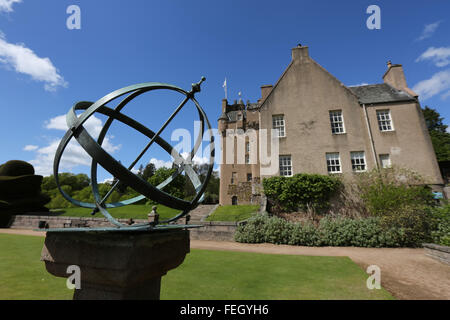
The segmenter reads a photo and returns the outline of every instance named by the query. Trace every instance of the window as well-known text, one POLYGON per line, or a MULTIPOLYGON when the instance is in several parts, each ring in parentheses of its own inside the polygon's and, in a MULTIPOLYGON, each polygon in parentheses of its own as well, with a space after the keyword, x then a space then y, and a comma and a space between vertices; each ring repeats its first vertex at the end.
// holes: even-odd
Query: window
POLYGON ((236 172, 232 172, 231 180, 231 184, 234 184, 236 182, 237 174, 236 172))
POLYGON ((242 120, 242 114, 238 113, 240 114, 237 114, 237 119, 238 121, 242 120))
POLYGON ((245 155, 245 162, 246 164, 250 164, 250 156, 249 155, 245 155))
POLYGON ((382 168, 387 168, 391 167, 391 163, 390 156, 389 154, 382 154, 379 156, 381 165, 382 168))
POLYGON ((238 204, 238 200, 237 196, 233 196, 232 199, 232 205, 237 205, 238 204))
POLYGON ((293 175, 292 171, 292 167, 291 156, 289 155, 285 156, 280 156, 279 159, 279 163, 280 175, 283 176, 291 176, 293 175))
POLYGON ((252 175, 253 174, 249 173, 247 175, 247 181, 250 182, 252 181, 252 175))
POLYGON ((336 111, 329 111, 332 134, 340 134, 345 133, 344 121, 343 118, 341 109, 336 111))
POLYGON ((278 134, 278 137, 284 137, 286 136, 285 131, 285 126, 284 115, 278 115, 272 117, 273 123, 273 129, 277 130, 278 134))
POLYGON ((351 156, 352 170, 355 172, 361 172, 366 171, 365 155, 364 152, 351 152, 351 156))
POLYGON ((389 110, 378 110, 376 111, 379 127, 380 131, 394 131, 392 121, 389 110))
POLYGON ((341 170, 340 156, 339 153, 327 153, 326 156, 327 163, 327 167, 328 173, 339 173, 343 172, 341 170))
POLYGON ((250 152, 250 142, 246 142, 246 152, 250 152))

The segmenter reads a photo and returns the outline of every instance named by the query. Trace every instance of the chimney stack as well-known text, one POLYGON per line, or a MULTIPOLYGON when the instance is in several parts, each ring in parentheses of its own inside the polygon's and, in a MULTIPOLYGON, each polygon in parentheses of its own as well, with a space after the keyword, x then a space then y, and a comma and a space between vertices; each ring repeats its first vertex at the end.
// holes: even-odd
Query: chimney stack
POLYGON ((412 96, 417 98, 418 94, 413 91, 407 86, 406 79, 405 77, 403 68, 401 64, 394 64, 389 60, 387 63, 388 69, 383 76, 383 78, 384 82, 390 85, 395 88, 395 89, 404 91, 412 96))
POLYGON ((292 49, 292 60, 301 60, 305 59, 309 57, 309 51, 307 46, 302 46, 300 45, 292 49))
POLYGON ((388 69, 384 75, 383 78, 384 82, 399 90, 404 90, 402 89, 407 88, 407 85, 402 65, 398 64, 392 64, 390 60, 387 63, 388 69))
POLYGON ((223 99, 222 102, 222 113, 226 113, 227 111, 227 109, 226 111, 228 103, 227 99, 223 99))
POLYGON ((262 100, 264 100, 270 93, 273 88, 273 85, 265 85, 261 86, 261 92, 262 100))

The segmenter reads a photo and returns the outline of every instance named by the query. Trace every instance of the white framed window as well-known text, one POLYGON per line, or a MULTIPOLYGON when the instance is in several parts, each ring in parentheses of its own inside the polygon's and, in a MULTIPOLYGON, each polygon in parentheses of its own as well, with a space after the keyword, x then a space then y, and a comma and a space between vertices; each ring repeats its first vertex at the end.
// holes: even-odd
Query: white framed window
POLYGON ((390 168, 391 166, 391 162, 390 155, 388 154, 381 154, 379 155, 381 167, 384 168, 390 168))
POLYGON ((351 152, 351 156, 352 170, 355 172, 362 172, 366 171, 366 166, 365 153, 362 151, 358 151, 360 152, 351 152))
POLYGON ((380 131, 393 131, 394 129, 392 120, 390 112, 390 110, 378 110, 376 111, 378 123, 380 131))
POLYGON ((272 116, 272 119, 273 129, 277 130, 278 134, 278 137, 285 137, 286 135, 285 128, 285 124, 284 115, 274 115, 276 116, 272 116))
POLYGON ((341 168, 341 164, 340 157, 339 153, 326 153, 327 169, 329 174, 330 173, 340 173, 342 172, 341 168))
POLYGON ((331 111, 329 112, 331 128, 332 134, 341 134, 345 133, 345 129, 343 116, 341 110, 334 110, 336 111, 331 111))
POLYGON ((284 155, 279 157, 279 164, 280 176, 292 176, 293 174, 291 156, 289 155, 284 155))

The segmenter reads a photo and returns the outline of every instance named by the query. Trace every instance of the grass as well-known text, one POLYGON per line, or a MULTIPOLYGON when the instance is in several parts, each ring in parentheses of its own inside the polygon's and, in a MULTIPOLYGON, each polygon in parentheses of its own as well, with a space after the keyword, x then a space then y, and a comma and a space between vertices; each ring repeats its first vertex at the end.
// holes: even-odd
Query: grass
MULTIPOLYGON (((210 299, 226 300, 259 299, 394 299, 386 290, 367 290, 366 285, 367 274, 347 257, 319 257, 284 255, 275 255, 240 252, 200 250, 193 249, 187 256, 183 264, 162 278, 161 299, 187 299, 191 300, 210 299)), ((40 254, 44 241, 43 237, 0 234, 0 299, 8 300, 15 299, 71 299, 73 291, 66 288, 65 279, 53 277, 46 272, 44 265, 40 260, 40 254)))
POLYGON ((223 206, 220 206, 205 220, 210 221, 241 221, 245 220, 249 218, 258 211, 259 207, 258 205, 227 205, 223 206))
MULTIPOLYGON (((127 219, 131 218, 136 219, 147 219, 147 215, 151 212, 153 206, 143 205, 129 205, 124 207, 108 209, 108 211, 114 218, 119 219, 127 219)), ((103 218, 103 214, 98 213, 94 216, 91 215, 92 209, 84 208, 77 208, 68 208, 52 210, 50 211, 55 212, 59 212, 62 216, 73 217, 98 217, 103 218)), ((163 205, 157 205, 157 211, 160 216, 160 220, 163 220, 174 217, 176 215, 181 212, 181 211, 167 207, 163 205)))

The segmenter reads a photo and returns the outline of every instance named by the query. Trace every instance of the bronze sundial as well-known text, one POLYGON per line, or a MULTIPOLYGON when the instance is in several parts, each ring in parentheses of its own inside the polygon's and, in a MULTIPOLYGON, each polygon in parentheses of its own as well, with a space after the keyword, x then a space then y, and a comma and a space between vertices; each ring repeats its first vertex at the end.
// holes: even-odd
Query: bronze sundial
POLYGON ((134 85, 117 90, 105 96, 94 103, 85 101, 76 103, 68 112, 66 118, 69 129, 62 139, 55 154, 54 165, 54 176, 59 190, 65 199, 80 207, 93 209, 93 213, 100 211, 113 226, 109 228, 77 228, 51 229, 46 231, 129 231, 162 230, 189 227, 185 225, 169 224, 188 214, 190 210, 194 209, 202 199, 214 166, 214 137, 211 132, 211 126, 203 109, 195 98, 195 94, 201 91, 201 83, 206 80, 203 76, 201 81, 192 85, 192 90, 186 91, 173 85, 153 82, 134 85), (73 198, 62 189, 59 183, 58 175, 60 162, 65 149, 73 137, 92 158, 91 169, 91 184, 94 197, 94 203, 81 202, 73 198), (155 132, 121 112, 126 105, 138 96, 157 90, 166 90, 181 94, 183 99, 159 130, 155 132), (190 155, 187 160, 167 142, 160 135, 188 101, 192 101, 195 105, 200 121, 200 131, 190 155), (126 167, 110 155, 102 146, 106 135, 113 121, 118 121, 136 130, 148 138, 149 142, 130 165, 126 167), (146 197, 158 203, 180 211, 174 218, 154 223, 146 223, 129 226, 121 223, 109 213, 108 209, 120 207, 136 203, 146 197), (156 143, 172 156, 177 167, 177 171, 171 176, 157 186, 152 185, 131 171, 153 143, 156 143), (187 201, 168 194, 161 190, 184 172, 193 184, 196 193, 192 201, 187 201), (202 142, 205 130, 209 130, 210 136, 210 156, 206 178, 202 182, 192 166, 192 160, 202 142), (140 195, 134 198, 114 203, 106 203, 110 195, 117 187, 120 182, 136 190, 140 195), (96 141, 88 132, 83 125, 94 113, 99 113, 108 117, 96 141), (116 182, 105 196, 101 197, 98 189, 97 172, 98 164, 114 177, 116 182), (114 109, 107 105, 117 99, 122 99, 114 109), (85 111, 77 116, 76 111, 85 111))

